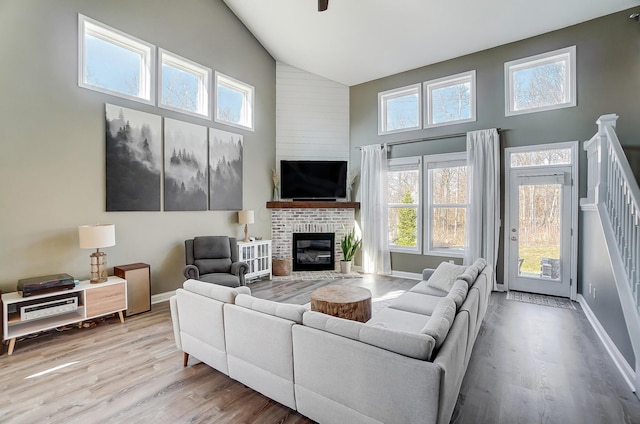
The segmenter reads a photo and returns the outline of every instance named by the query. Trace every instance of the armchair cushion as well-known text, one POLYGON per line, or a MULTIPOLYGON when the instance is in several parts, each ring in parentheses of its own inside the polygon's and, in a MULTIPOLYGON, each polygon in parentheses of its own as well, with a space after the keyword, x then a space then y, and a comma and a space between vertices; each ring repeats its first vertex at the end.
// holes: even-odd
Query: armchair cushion
POLYGON ((200 259, 196 259, 194 264, 199 270, 201 274, 206 274, 211 273, 222 272, 229 273, 231 270, 231 265, 232 263, 230 257, 225 258, 200 259))
POLYGON ((194 260, 203 259, 212 259, 231 258, 230 238, 226 236, 206 236, 202 237, 194 237, 194 260))

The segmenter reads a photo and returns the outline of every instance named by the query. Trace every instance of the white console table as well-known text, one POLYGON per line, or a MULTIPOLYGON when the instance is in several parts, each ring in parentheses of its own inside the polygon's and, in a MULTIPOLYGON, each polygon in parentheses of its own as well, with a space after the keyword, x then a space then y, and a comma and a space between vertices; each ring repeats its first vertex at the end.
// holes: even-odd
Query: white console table
POLYGON ((246 281, 266 276, 270 279, 272 278, 271 253, 271 240, 257 240, 255 241, 243 242, 241 241, 237 242, 239 261, 246 262, 249 266, 249 270, 245 276, 246 281))
POLYGON ((3 341, 9 341, 8 355, 12 355, 15 345, 16 338, 30 334, 70 324, 81 323, 85 320, 118 312, 121 323, 124 322, 123 311, 127 309, 127 280, 113 276, 108 278, 108 282, 92 284, 87 280, 81 282, 73 288, 44 294, 22 297, 21 292, 14 292, 2 294, 2 315, 3 341), (73 297, 78 295, 78 306, 76 310, 62 313, 51 311, 51 315, 25 320, 21 316, 21 307, 29 305, 42 304, 55 300, 73 297))

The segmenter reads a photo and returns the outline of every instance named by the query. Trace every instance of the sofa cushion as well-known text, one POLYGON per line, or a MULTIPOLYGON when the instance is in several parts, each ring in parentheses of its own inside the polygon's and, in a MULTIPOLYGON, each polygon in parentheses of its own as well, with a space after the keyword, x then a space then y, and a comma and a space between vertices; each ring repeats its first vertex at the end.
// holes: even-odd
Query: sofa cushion
POLYGON ((433 296, 442 297, 447 296, 447 291, 445 291, 429 286, 428 281, 422 281, 409 290, 409 292, 415 292, 433 296))
POLYGON ((455 303, 457 311, 466 299, 468 292, 468 285, 466 281, 459 279, 454 284, 448 295, 445 297, 452 299, 455 303))
POLYGON ((183 288, 188 291, 192 292, 226 303, 234 303, 236 296, 240 293, 236 289, 219 285, 213 284, 191 279, 189 279, 183 283, 183 288))
POLYGON ((374 326, 413 333, 420 333, 426 324, 430 317, 427 315, 410 312, 387 307, 374 315, 370 320, 366 322, 366 325, 374 326))
POLYGON ((300 305, 289 304, 281 303, 263 299, 256 298, 248 295, 241 294, 236 297, 235 302, 236 305, 274 316, 296 322, 296 323, 301 324, 303 315, 307 310, 304 306, 300 305))
POLYGON ((468 268, 463 265, 458 265, 446 262, 442 262, 436 269, 427 282, 429 286, 448 292, 450 290, 458 276, 464 272, 468 268))
POLYGON ((435 340, 429 335, 392 330, 387 328, 372 326, 355 321, 346 320, 317 312, 309 311, 303 315, 303 324, 306 326, 331 333, 358 341, 409 357, 417 359, 426 360, 430 358, 435 346, 435 340))
POLYGON ((416 292, 407 292, 392 301, 389 307, 395 309, 430 316, 433 312, 441 297, 437 296, 432 296, 416 292))
POLYGON ((454 301, 449 298, 442 298, 435 310, 433 314, 427 322, 421 333, 432 336, 436 342, 436 349, 440 347, 444 341, 454 320, 456 312, 456 306, 454 301))
POLYGON ((201 274, 206 274, 211 273, 222 272, 229 273, 232 263, 230 258, 222 258, 220 259, 196 259, 193 264, 198 268, 201 274))
POLYGON ((240 284, 240 281, 238 277, 234 275, 226 273, 211 273, 209 274, 204 274, 200 275, 199 280, 205 282, 218 285, 236 288, 239 288, 240 284))

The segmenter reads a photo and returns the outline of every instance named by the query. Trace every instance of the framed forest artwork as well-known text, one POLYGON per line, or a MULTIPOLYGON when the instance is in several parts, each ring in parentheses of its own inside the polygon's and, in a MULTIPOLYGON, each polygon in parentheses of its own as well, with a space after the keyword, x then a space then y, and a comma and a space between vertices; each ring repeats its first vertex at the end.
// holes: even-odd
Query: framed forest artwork
POLYGON ((207 128, 202 126, 171 119, 165 117, 164 124, 164 133, 165 137, 164 148, 164 169, 165 173, 164 186, 164 211, 200 211, 207 210, 207 128))
POLYGON ((242 190, 243 162, 243 136, 235 133, 209 128, 209 210, 243 210, 242 204, 243 194, 242 190))
POLYGON ((160 199, 162 160, 161 117, 159 116, 109 104, 105 104, 106 152, 106 211, 160 211, 160 199))

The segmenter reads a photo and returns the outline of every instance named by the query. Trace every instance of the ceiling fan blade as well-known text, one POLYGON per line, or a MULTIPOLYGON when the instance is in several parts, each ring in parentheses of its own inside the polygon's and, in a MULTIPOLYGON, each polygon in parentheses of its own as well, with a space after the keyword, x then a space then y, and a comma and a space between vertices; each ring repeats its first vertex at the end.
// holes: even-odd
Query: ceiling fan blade
POLYGON ((319 12, 327 10, 328 6, 328 1, 330 0, 318 0, 318 10, 319 12))

